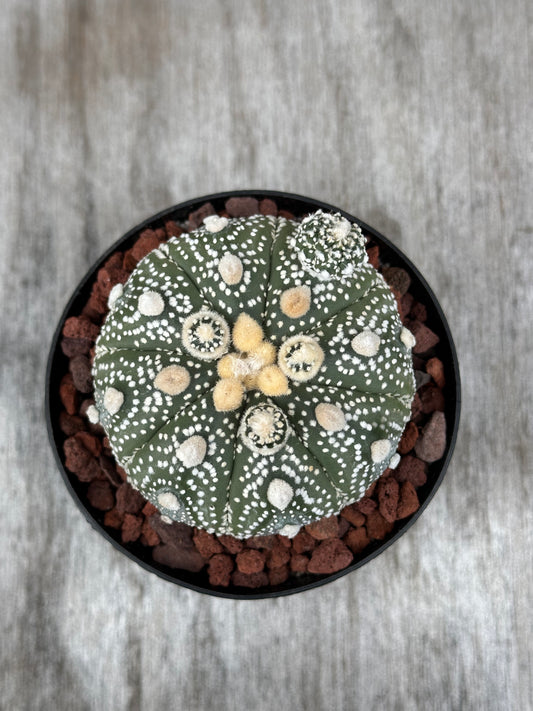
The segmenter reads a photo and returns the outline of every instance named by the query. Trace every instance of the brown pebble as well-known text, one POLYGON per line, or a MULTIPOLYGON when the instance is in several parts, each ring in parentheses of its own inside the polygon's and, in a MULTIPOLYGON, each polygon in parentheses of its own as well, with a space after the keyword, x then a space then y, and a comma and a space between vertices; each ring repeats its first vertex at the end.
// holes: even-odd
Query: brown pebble
POLYGON ((399 503, 397 509, 397 519, 403 519, 417 511, 420 505, 416 491, 413 485, 408 480, 401 485, 399 503))
POLYGON ((120 529, 122 525, 123 521, 123 514, 119 513, 115 507, 105 513, 104 518, 104 525, 111 528, 116 529, 120 529))
POLYGON ((437 411, 432 414, 430 419, 424 427, 418 440, 415 446, 415 451, 418 457, 424 461, 430 463, 439 460, 444 454, 446 447, 446 422, 444 412, 437 411))
POLYGON ((59 393, 62 404, 69 415, 76 415, 78 411, 78 397, 76 388, 73 381, 72 375, 69 373, 62 378, 59 388, 59 393))
POLYGON ((258 214, 259 210, 259 204, 257 199, 252 197, 231 197, 225 203, 225 207, 228 214, 232 217, 247 217, 258 214))
POLYGON ((109 483, 107 480, 95 479, 89 485, 87 492, 87 498, 90 504, 95 508, 102 511, 107 511, 113 508, 115 503, 113 492, 109 483))
POLYGON ((60 428, 65 435, 69 437, 83 430, 85 426, 85 424, 82 419, 82 418, 75 415, 69 415, 65 410, 61 410, 59 417, 59 424, 60 428))
POLYGON ((281 566, 286 564, 290 559, 290 551, 282 542, 278 541, 268 553, 266 563, 268 568, 277 568, 281 566))
POLYGON ((360 526, 364 525, 365 521, 365 517, 356 503, 354 504, 350 504, 340 511, 340 516, 350 522, 354 526, 360 526))
POLYGON ((71 338, 63 337, 61 341, 61 348, 64 354, 69 358, 71 358, 80 355, 87 355, 89 352, 92 344, 91 340, 84 338, 71 338))
POLYGON ((187 570, 191 572, 199 572, 204 566, 204 559, 193 546, 189 547, 181 547, 166 543, 162 543, 152 549, 152 554, 154 561, 160 564, 171 568, 187 570))
POLYGON ((158 247, 162 240, 153 230, 149 229, 143 231, 132 248, 131 254, 138 262, 154 249, 158 247))
POLYGON ((288 579, 289 575, 289 565, 283 565, 278 567, 272 568, 268 571, 269 584, 273 586, 281 585, 283 583, 288 579))
POLYGON ((195 229, 201 226, 205 217, 216 214, 216 211, 211 203, 206 203, 201 206, 195 211, 189 213, 188 218, 188 223, 189 229, 195 229))
POLYGON ((292 540, 292 546, 293 550, 297 553, 302 553, 306 552, 311 551, 315 548, 316 544, 316 539, 311 536, 308 532, 303 529, 301 529, 292 540))
POLYGON ((134 542, 140 537, 142 528, 143 521, 142 517, 127 513, 125 513, 121 531, 122 543, 134 542))
POLYGON ((265 563, 265 556, 261 551, 247 548, 238 553, 236 557, 236 564, 239 571, 248 574, 257 573, 263 570, 265 563))
POLYGON ((225 587, 229 586, 231 580, 231 576, 234 566, 234 562, 230 555, 220 553, 212 556, 209 561, 208 566, 208 575, 210 584, 216 587, 225 587))
POLYGON ((73 316, 66 319, 63 329, 63 335, 70 338, 84 338, 94 342, 98 336, 100 330, 99 326, 93 323, 87 318, 83 316, 73 316))
POLYGON ((440 340, 439 336, 436 334, 421 322, 416 320, 409 323, 409 330, 412 332, 416 339, 416 343, 413 348, 413 353, 417 354, 424 353, 434 347, 440 340))
POLYGON ((427 361, 426 366, 426 370, 428 374, 432 377, 436 384, 440 388, 444 388, 445 384, 444 366, 442 362, 439 358, 433 357, 427 361))
POLYGON ((247 574, 237 570, 232 573, 232 580, 233 586, 251 588, 253 589, 267 586, 269 583, 269 579, 267 573, 263 571, 256 573, 247 574))
POLYGON ((217 540, 215 536, 202 529, 195 528, 193 534, 193 542, 199 553, 206 559, 210 558, 212 555, 222 553, 224 549, 221 543, 217 540))
POLYGON ((290 561, 290 568, 292 572, 297 573, 302 573, 306 572, 309 560, 307 556, 297 553, 292 553, 290 561))
POLYGON ((72 376, 74 385, 79 392, 84 393, 91 393, 93 389, 92 383, 91 364, 88 357, 83 355, 79 355, 70 359, 69 364, 69 370, 72 376))
POLYGON ((394 522, 396 519, 396 510, 399 498, 399 485, 396 479, 390 476, 380 479, 377 489, 378 493, 379 511, 385 520, 389 522, 394 522))
POLYGON ((263 215, 269 215, 276 216, 278 212, 277 206, 275 202, 269 198, 265 198, 259 202, 259 213, 263 215))
POLYGON ((153 530, 159 535, 163 543, 172 545, 180 548, 187 547, 193 548, 192 535, 192 528, 184 523, 173 522, 168 524, 161 520, 161 515, 158 513, 149 517, 148 521, 153 530))
POLYGON ((380 540, 384 539, 386 535, 392 531, 393 527, 393 523, 388 521, 376 510, 367 515, 366 526, 368 536, 372 539, 380 540))
POLYGON ((305 526, 305 531, 317 540, 323 540, 336 537, 338 534, 338 522, 336 516, 330 516, 305 526))
POLYGON ((387 267, 382 270, 382 274, 385 280, 392 289, 398 292, 403 297, 407 292, 411 283, 411 277, 402 267, 387 267))
POLYGON ((430 383, 420 388, 419 393, 421 404, 421 409, 424 414, 429 414, 437 410, 441 411, 445 411, 445 399, 442 391, 435 385, 430 383))
POLYGON ((230 554, 234 554, 239 553, 243 549, 244 545, 243 541, 236 538, 230 535, 225 534, 217 536, 219 541, 230 554))
POLYGON ((362 514, 367 515, 372 512, 376 510, 377 506, 376 502, 367 495, 363 496, 356 504, 362 514))
POLYGON ((394 476, 400 484, 407 480, 412 483, 414 487, 422 486, 426 483, 427 479, 426 471, 427 467, 425 463, 416 457, 407 454, 406 456, 402 457, 400 463, 394 472, 394 476))
POLYGON ((404 455, 412 450, 418 438, 418 428, 414 422, 410 421, 406 426, 399 443, 397 449, 400 455, 404 455))
POLYGON ((336 572, 343 569, 353 561, 353 554, 345 544, 339 539, 323 540, 313 552, 308 565, 308 571, 317 574, 328 574, 336 572))
POLYGON ((152 528, 149 523, 150 522, 146 519, 142 522, 141 536, 141 540, 144 545, 153 546, 157 546, 160 542, 160 538, 156 532, 152 528))
POLYGON ((358 554, 362 552, 370 542, 370 538, 368 536, 366 528, 364 527, 351 528, 343 538, 344 543, 347 545, 354 554, 358 554))
POLYGON ((135 489, 127 482, 123 482, 118 488, 116 493, 117 509, 123 513, 136 514, 141 511, 145 503, 145 499, 139 491, 135 489))
POLYGON ((376 269, 379 269, 379 246, 375 245, 366 248, 369 263, 376 269))

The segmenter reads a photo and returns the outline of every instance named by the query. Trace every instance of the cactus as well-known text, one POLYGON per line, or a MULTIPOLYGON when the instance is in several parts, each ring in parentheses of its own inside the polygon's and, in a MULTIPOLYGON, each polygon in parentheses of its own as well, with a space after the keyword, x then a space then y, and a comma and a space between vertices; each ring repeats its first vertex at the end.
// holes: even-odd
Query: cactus
POLYGON ((344 506, 359 499, 374 480, 397 459, 396 446, 408 419, 415 386, 411 359, 412 335, 402 327, 393 296, 380 274, 368 262, 361 229, 340 216, 318 211, 299 222, 268 215, 229 219, 213 215, 199 229, 171 240, 151 252, 138 265, 123 289, 119 285, 110 293, 109 312, 96 345, 93 369, 96 410, 120 465, 127 471, 129 481, 170 520, 180 521, 218 534, 227 533, 240 538, 277 532, 292 537, 302 525, 339 512, 344 506))

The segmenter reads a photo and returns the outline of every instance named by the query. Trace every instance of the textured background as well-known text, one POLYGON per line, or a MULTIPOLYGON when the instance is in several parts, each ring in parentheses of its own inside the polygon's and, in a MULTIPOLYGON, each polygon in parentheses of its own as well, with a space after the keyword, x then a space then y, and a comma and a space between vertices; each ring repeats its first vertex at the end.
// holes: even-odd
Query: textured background
POLYGON ((533 4, 524 0, 500 2, 241 1, 4 0, 0 17, 0 162, 1 388, 0 707, 7 709, 296 709, 528 709, 532 702, 532 628, 531 347, 533 253, 531 39, 533 4), (384 232, 418 265, 441 301, 456 340, 463 378, 463 415, 456 453, 441 489, 416 526, 374 562, 330 585, 292 597, 257 602, 216 599, 175 587, 136 567, 88 526, 65 490, 49 448, 43 417, 44 369, 50 338, 67 298, 92 261, 124 231, 156 211, 187 198, 233 188, 271 188, 301 193, 336 204, 384 232))

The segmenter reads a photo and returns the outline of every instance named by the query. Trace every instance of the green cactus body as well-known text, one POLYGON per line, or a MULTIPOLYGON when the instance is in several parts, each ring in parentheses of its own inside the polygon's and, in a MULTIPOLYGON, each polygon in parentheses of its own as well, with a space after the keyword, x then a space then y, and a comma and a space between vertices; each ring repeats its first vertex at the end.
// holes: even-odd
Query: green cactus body
POLYGON ((318 212, 299 222, 267 216, 228 219, 212 215, 200 229, 173 239, 144 257, 125 284, 112 292, 110 311, 97 342, 93 369, 96 407, 118 462, 127 471, 130 482, 168 518, 239 538, 276 532, 292 536, 302 525, 334 513, 363 496, 369 485, 394 461, 397 444, 408 418, 415 387, 411 358, 412 336, 401 324, 392 293, 379 273, 368 262, 361 230, 340 216, 318 212))

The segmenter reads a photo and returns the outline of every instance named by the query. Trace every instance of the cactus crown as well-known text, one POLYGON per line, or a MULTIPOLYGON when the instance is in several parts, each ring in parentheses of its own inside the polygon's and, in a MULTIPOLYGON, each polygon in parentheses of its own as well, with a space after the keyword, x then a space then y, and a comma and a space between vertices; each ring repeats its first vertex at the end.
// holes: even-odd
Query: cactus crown
POLYGON ((200 229, 170 240, 143 258, 122 290, 112 291, 109 312, 97 342, 93 369, 96 407, 118 461, 127 472, 130 482, 171 519, 240 538, 276 532, 293 536, 300 526, 330 514, 359 499, 390 462, 409 416, 414 384, 409 338, 402 326, 391 291, 379 273, 368 263, 364 238, 358 226, 337 215, 319 211, 299 222, 262 215, 231 219, 211 215, 200 229))

